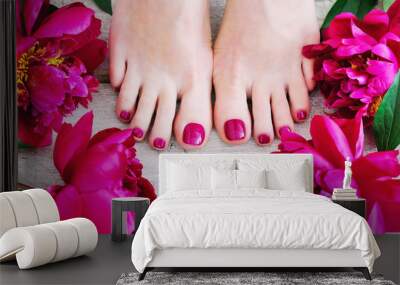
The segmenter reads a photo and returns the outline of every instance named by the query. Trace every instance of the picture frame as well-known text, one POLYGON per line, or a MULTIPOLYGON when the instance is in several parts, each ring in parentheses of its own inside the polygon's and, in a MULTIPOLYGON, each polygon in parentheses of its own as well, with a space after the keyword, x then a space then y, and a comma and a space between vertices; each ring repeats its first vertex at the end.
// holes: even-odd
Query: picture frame
POLYGON ((16 5, 15 0, 1 0, 0 3, 0 152, 0 192, 5 191, 13 191, 17 190, 17 174, 18 170, 17 165, 17 107, 16 84, 16 5))

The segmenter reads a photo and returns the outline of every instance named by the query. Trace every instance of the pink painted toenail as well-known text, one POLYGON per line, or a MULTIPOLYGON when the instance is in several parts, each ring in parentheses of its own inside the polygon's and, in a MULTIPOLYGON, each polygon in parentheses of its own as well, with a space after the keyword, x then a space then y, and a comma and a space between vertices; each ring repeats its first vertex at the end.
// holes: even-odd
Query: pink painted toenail
POLYGON ((132 132, 134 137, 139 138, 139 139, 143 137, 144 133, 144 131, 140 128, 135 127, 132 132))
POLYGON ((279 135, 281 136, 286 133, 291 132, 291 131, 290 127, 286 126, 284 126, 280 128, 279 131, 279 135))
POLYGON ((131 115, 130 112, 125 111, 121 111, 120 116, 121 119, 127 121, 129 120, 131 115))
POLYGON ((270 141, 270 136, 266 134, 260 134, 258 137, 258 142, 261 144, 268 144, 270 141))
POLYGON ((307 112, 305 111, 298 111, 297 114, 297 119, 302 121, 306 119, 307 117, 307 112))
POLYGON ((243 121, 239 119, 232 119, 225 122, 224 127, 225 134, 228 140, 232 141, 244 139, 246 134, 245 125, 243 121))
POLYGON ((160 138, 155 138, 153 142, 153 146, 158 149, 164 149, 166 145, 166 141, 164 139, 160 138))
POLYGON ((200 145, 204 142, 205 132, 203 126, 200 124, 194 123, 190 123, 185 126, 183 134, 183 141, 185 144, 194 145, 200 145))

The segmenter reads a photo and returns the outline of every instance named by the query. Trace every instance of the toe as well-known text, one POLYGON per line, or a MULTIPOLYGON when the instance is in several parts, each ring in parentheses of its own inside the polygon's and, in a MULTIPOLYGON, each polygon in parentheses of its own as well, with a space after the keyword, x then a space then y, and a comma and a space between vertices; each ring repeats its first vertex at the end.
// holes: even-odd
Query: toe
POLYGON ((308 115, 310 111, 310 107, 308 91, 303 77, 300 71, 298 74, 294 75, 292 79, 289 83, 288 93, 289 93, 290 106, 293 119, 297 122, 301 122, 307 119, 308 115))
POLYGON ((149 144, 154 148, 158 150, 162 150, 166 148, 171 136, 172 125, 175 114, 176 106, 177 95, 176 90, 172 89, 162 91, 158 98, 156 115, 152 129, 149 138, 149 144))
POLYGON ((280 133, 286 130, 293 130, 293 122, 289 106, 287 99, 285 89, 281 88, 272 92, 271 104, 272 110, 275 132, 280 138, 280 133))
POLYGON ((238 87, 233 86, 224 88, 219 88, 216 85, 216 98, 214 114, 215 126, 221 139, 230 144, 240 144, 248 141, 251 134, 251 117, 248 108, 246 94, 246 90, 244 86, 238 87))
POLYGON ((140 81, 138 76, 128 70, 124 80, 121 86, 120 92, 117 99, 116 106, 116 112, 117 116, 120 120, 124 122, 128 122, 131 120, 134 110, 138 94, 140 87, 140 81))
POLYGON ((156 107, 157 99, 159 93, 156 88, 153 88, 151 84, 143 85, 142 91, 140 95, 135 113, 129 126, 133 129, 133 136, 138 140, 142 140, 144 137, 148 129, 153 115, 156 107))
POLYGON ((302 63, 302 69, 304 77, 308 90, 311 91, 315 88, 316 84, 315 80, 313 79, 314 75, 314 61, 313 59, 303 58, 302 63))
POLYGON ((115 33, 111 32, 110 37, 110 61, 109 68, 110 80, 111 84, 115 89, 119 89, 123 81, 125 75, 126 69, 126 59, 124 50, 117 37, 113 35, 115 33))
POLYGON ((186 93, 182 94, 181 104, 180 104, 178 113, 175 120, 174 129, 175 136, 177 140, 183 148, 188 149, 199 148, 203 146, 206 142, 212 127, 212 118, 211 99, 210 88, 196 88, 186 93))
POLYGON ((253 135, 256 143, 262 146, 270 144, 273 140, 274 134, 272 122, 270 101, 271 99, 271 93, 269 89, 260 87, 253 88, 252 101, 252 107, 254 124, 253 129, 253 135))

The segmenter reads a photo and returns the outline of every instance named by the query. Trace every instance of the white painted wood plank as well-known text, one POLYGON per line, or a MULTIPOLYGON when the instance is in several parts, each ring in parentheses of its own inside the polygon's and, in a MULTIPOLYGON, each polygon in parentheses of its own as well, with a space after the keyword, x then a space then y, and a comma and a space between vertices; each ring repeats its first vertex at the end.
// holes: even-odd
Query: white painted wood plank
MULTIPOLYGON (((59 175, 52 162, 52 146, 40 149, 21 149, 19 155, 19 182, 36 187, 47 187, 53 184, 62 184, 59 175)), ((123 128, 127 127, 116 119, 114 112, 116 94, 108 84, 102 84, 98 93, 94 95, 93 101, 89 108, 94 109, 94 132, 111 127, 117 127, 123 128)), ((236 146, 230 146, 221 141, 215 132, 213 131, 208 143, 202 150, 194 151, 200 153, 268 153, 277 150, 278 140, 275 140, 271 146, 265 147, 258 147, 252 139, 247 144, 236 146)), ((147 145, 147 143, 143 142, 136 145, 138 157, 142 162, 144 166, 144 176, 148 178, 154 185, 158 185, 158 160, 159 152, 154 150, 147 145)), ((314 93, 311 98, 313 108, 311 115, 323 113, 323 100, 321 95, 314 93)), ((310 119, 306 123, 296 125, 296 131, 309 139, 309 129, 310 119)), ((173 139, 165 152, 180 153, 185 152, 173 139)), ((67 119, 68 122, 74 123, 88 110, 81 108, 75 112, 75 114, 67 119)), ((374 149, 373 139, 370 133, 367 138, 366 150, 370 151, 374 149)))

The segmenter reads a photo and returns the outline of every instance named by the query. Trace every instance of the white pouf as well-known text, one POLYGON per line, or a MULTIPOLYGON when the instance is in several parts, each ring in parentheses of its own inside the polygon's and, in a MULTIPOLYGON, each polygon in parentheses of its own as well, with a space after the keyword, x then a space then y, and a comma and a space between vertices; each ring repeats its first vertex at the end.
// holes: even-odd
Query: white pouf
POLYGON ((26 269, 86 254, 95 249, 98 241, 98 235, 96 227, 90 220, 83 218, 76 218, 59 222, 59 214, 57 206, 50 194, 46 191, 41 189, 31 189, 24 191, 4 192, 0 194, 0 262, 16 259, 20 269, 26 269))
POLYGON ((95 225, 89 220, 81 218, 76 218, 68 220, 26 227, 20 227, 9 230, 0 238, 0 261, 9 260, 16 257, 17 262, 20 269, 27 269, 39 266, 45 264, 83 255, 91 251, 96 248, 98 237, 95 225))

